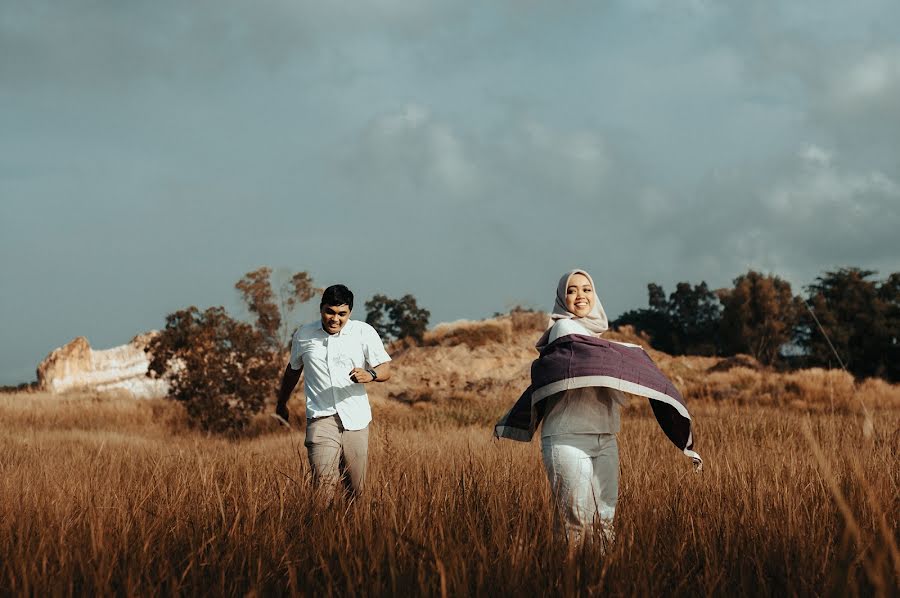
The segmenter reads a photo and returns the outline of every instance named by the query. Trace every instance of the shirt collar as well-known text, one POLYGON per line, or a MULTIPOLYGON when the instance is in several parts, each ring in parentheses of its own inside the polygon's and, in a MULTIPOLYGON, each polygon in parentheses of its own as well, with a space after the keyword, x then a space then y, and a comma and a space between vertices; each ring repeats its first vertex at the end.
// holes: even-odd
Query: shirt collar
POLYGON ((354 320, 348 320, 347 322, 338 333, 332 335, 323 329, 322 323, 320 318, 318 329, 327 337, 340 337, 350 333, 349 329, 354 320))

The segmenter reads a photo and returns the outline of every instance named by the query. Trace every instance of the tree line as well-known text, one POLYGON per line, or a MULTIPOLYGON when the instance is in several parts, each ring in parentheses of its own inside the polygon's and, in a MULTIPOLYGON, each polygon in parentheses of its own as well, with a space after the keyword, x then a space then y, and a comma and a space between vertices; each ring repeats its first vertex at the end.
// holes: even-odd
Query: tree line
MULTIPOLYGON (((826 272, 806 288, 806 297, 794 296, 790 284, 777 276, 751 271, 734 279, 734 288, 711 291, 705 282, 695 285, 682 281, 668 297, 659 284, 648 284, 648 308, 628 311, 612 323, 613 327, 628 325, 648 335, 653 347, 671 354, 718 355, 750 354, 763 364, 779 367, 844 367, 856 376, 880 376, 896 382, 900 376, 900 273, 891 274, 886 280, 872 279, 876 272, 852 267, 826 272)), ((287 363, 295 310, 321 293, 307 271, 274 280, 272 269, 263 266, 246 274, 234 285, 252 317, 252 323, 235 319, 221 306, 201 310, 193 306, 168 314, 164 329, 150 341, 146 349, 151 359, 148 374, 168 380, 170 397, 183 403, 191 424, 211 432, 238 433, 247 428, 253 416, 264 409, 287 363)), ((395 299, 379 293, 364 303, 366 319, 386 341, 403 339, 421 342, 431 315, 409 294, 395 299)))
POLYGON ((681 281, 667 297, 662 285, 648 283, 648 308, 627 311, 611 324, 615 327, 629 325, 648 335, 654 348, 675 355, 721 355, 749 354, 765 365, 785 368, 808 367, 843 367, 857 377, 880 376, 894 382, 900 381, 900 271, 882 280, 875 278, 876 271, 847 267, 824 273, 804 289, 805 296, 793 295, 790 283, 775 275, 768 275, 752 270, 734 279, 732 288, 710 290, 705 282, 695 285, 681 281))

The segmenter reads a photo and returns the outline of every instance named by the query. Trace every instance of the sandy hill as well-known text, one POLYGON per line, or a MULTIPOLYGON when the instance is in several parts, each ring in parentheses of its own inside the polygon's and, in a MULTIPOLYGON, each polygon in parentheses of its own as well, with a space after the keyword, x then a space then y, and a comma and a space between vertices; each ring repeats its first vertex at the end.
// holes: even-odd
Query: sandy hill
MULTIPOLYGON (((547 315, 539 312, 515 312, 511 314, 478 321, 461 321, 439 325, 427 332, 421 345, 398 342, 388 348, 394 359, 394 373, 386 396, 405 402, 435 399, 462 393, 504 392, 515 389, 521 391, 529 384, 530 366, 538 354, 533 345, 547 325, 547 315)), ((718 358, 690 357, 673 357, 651 348, 647 338, 636 334, 630 326, 605 333, 604 338, 642 345, 659 366, 680 386, 693 377, 714 367, 729 369, 729 364, 718 358)), ((755 371, 761 367, 752 357, 742 356, 739 361, 731 360, 755 371)))
MULTIPOLYGON (((538 355, 533 345, 547 324, 546 313, 514 312, 508 315, 479 321, 462 321, 439 325, 427 333, 421 345, 395 343, 388 349, 394 358, 394 374, 390 383, 373 388, 373 400, 412 404, 457 398, 502 397, 509 401, 514 400, 529 384, 530 364, 538 355)), ((631 326, 606 332, 605 338, 641 345, 665 374, 672 380, 688 400, 725 400, 738 403, 775 404, 814 409, 834 408, 856 412, 868 407, 887 406, 900 407, 900 385, 891 385, 881 380, 869 380, 858 383, 848 374, 839 370, 812 369, 789 372, 778 372, 763 366, 748 354, 728 357, 673 356, 651 349, 648 337, 637 335, 631 326)))

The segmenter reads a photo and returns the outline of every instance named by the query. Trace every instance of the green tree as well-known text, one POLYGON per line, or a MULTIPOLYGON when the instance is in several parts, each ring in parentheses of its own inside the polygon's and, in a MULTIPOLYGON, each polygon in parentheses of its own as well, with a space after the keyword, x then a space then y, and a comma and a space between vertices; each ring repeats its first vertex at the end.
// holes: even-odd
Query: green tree
POLYGON ((900 271, 891 274, 887 280, 879 286, 879 298, 882 302, 884 307, 883 322, 878 324, 883 332, 883 345, 884 349, 883 358, 884 371, 881 375, 894 382, 900 381, 900 271))
POLYGON ((383 338, 391 340, 411 338, 421 343, 427 327, 431 312, 423 308, 418 307, 416 299, 410 294, 405 295, 399 299, 392 299, 382 294, 377 294, 364 304, 367 311, 366 322, 373 326, 383 338))
POLYGON ((722 308, 717 296, 708 287, 705 281, 692 287, 688 282, 679 282, 675 291, 669 296, 668 310, 675 332, 676 353, 707 355, 713 355, 719 352, 719 343, 718 332, 722 308))
POLYGON ((724 352, 729 354, 738 353, 749 353, 762 363, 772 365, 778 360, 781 346, 791 341, 803 308, 798 297, 793 296, 790 283, 774 275, 767 275, 751 270, 733 280, 734 288, 719 290, 719 298, 723 306, 720 329, 724 352))
POLYGON ((894 273, 884 282, 869 280, 877 272, 854 267, 848 267, 826 272, 807 288, 807 304, 810 310, 804 314, 798 328, 797 341, 806 351, 810 364, 832 367, 842 365, 853 374, 860 377, 883 376, 894 381, 898 380, 897 361, 900 301, 900 273, 894 273))
POLYGON ((636 331, 646 334, 650 339, 652 346, 658 350, 671 354, 675 352, 672 323, 668 313, 664 310, 651 308, 647 309, 628 310, 611 323, 613 328, 628 325, 633 326, 636 331))
POLYGON ((719 352, 718 327, 721 316, 721 305, 715 294, 710 290, 705 282, 692 286, 687 282, 680 282, 673 293, 666 297, 663 287, 654 283, 648 283, 648 309, 630 310, 615 320, 612 326, 631 325, 637 330, 648 334, 654 347, 671 354, 699 354, 710 355, 719 352))

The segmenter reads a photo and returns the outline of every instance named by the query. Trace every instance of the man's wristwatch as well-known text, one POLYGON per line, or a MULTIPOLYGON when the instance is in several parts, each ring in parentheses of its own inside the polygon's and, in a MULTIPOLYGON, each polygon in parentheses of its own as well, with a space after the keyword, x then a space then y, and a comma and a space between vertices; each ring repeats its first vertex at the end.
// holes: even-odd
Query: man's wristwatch
POLYGON ((366 370, 372 377, 373 381, 377 380, 377 373, 375 369, 373 368, 367 368, 366 370))

